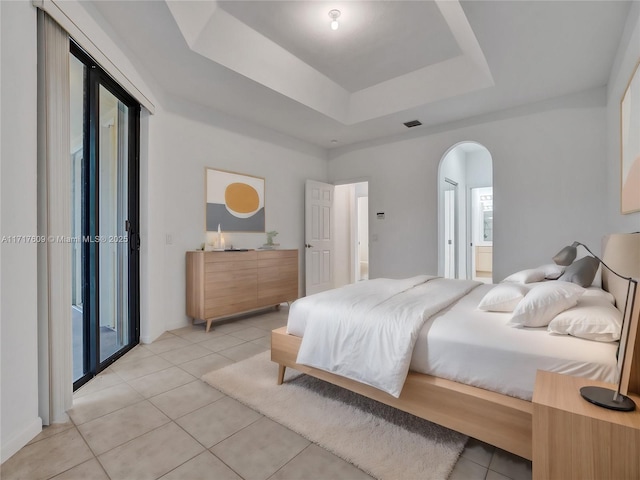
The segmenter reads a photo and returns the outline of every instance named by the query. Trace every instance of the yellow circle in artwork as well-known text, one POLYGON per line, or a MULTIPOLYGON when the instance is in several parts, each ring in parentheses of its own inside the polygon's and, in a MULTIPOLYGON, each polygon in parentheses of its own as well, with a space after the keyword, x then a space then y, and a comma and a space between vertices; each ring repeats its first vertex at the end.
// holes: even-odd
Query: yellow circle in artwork
POLYGON ((243 214, 254 212, 259 208, 259 195, 255 188, 245 183, 230 183, 225 190, 225 202, 227 207, 232 211, 243 214))

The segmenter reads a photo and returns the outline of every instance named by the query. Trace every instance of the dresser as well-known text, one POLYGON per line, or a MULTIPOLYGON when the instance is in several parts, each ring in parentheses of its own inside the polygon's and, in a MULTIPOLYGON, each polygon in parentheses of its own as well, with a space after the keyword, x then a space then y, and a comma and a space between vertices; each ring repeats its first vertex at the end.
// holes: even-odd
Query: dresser
POLYGON ((293 301, 298 298, 298 250, 284 250, 216 251, 211 252, 199 251, 190 251, 186 253, 186 314, 194 320, 205 320, 207 333, 213 321, 225 317, 273 306, 278 307, 280 303, 293 301))

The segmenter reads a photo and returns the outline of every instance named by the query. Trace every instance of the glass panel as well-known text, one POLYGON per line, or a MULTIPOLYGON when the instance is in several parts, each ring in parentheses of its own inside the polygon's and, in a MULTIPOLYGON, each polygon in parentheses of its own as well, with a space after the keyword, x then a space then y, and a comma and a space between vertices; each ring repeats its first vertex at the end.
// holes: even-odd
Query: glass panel
POLYGON ((104 87, 100 85, 99 100, 99 234, 99 309, 100 363, 129 343, 128 284, 128 269, 129 253, 126 226, 128 206, 127 198, 128 150, 128 108, 104 87))
MULTIPOLYGON (((82 180, 83 158, 85 140, 83 131, 84 105, 85 65, 74 56, 70 54, 70 108, 71 184, 71 234, 74 239, 82 239, 82 216, 83 194, 82 180)), ((82 241, 71 242, 72 278, 71 293, 72 299, 73 369, 73 380, 76 381, 86 373, 88 366, 84 363, 85 332, 83 319, 82 266, 82 241)))

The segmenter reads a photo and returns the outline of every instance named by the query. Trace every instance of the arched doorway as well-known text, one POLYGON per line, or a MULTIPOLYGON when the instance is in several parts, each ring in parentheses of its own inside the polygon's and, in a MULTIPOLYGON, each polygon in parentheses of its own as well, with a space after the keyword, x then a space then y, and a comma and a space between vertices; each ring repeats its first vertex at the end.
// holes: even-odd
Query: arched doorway
POLYGON ((486 147, 474 141, 465 141, 456 144, 449 148, 440 161, 438 177, 438 267, 439 275, 449 278, 473 279, 492 283, 493 235, 493 170, 491 154, 486 147))

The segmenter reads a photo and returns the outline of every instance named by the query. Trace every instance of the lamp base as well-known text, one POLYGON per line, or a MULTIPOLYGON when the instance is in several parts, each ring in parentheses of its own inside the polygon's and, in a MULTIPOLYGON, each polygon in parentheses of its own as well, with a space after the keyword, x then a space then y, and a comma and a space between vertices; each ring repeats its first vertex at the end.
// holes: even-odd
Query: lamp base
POLYGON ((580 392, 581 396, 589 402, 601 407, 613 410, 622 411, 634 411, 636 406, 632 399, 619 393, 618 400, 614 401, 615 391, 607 388, 592 386, 581 387, 580 392))

